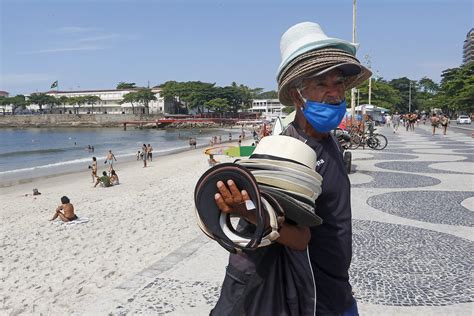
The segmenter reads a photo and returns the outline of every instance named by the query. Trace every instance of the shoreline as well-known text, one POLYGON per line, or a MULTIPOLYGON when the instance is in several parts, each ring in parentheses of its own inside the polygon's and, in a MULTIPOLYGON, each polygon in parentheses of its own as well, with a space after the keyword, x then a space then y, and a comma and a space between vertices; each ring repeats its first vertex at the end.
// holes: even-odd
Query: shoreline
MULTIPOLYGON (((32 176, 26 178, 0 179, 0 190, 6 188, 17 186, 15 185, 32 184, 41 180, 70 175, 80 175, 88 173, 90 177, 91 172, 89 169, 83 170, 78 170, 76 166, 71 166, 71 170, 48 174, 44 175, 32 176)), ((164 151, 155 151, 153 157, 168 157, 177 154, 190 151, 203 149, 209 147, 209 144, 197 145, 196 149, 188 146, 176 148, 164 151)), ((131 164, 143 162, 141 160, 137 161, 136 158, 135 153, 117 156, 120 160, 119 166, 119 168, 126 167, 131 164)), ((233 145, 237 145, 237 141, 224 141, 214 146, 227 145, 231 144, 233 145)), ((99 170, 104 166, 98 163, 98 175, 100 174, 99 170)), ((90 161, 84 163, 84 165, 90 164, 90 161)), ((20 172, 28 172, 27 170, 20 172)))

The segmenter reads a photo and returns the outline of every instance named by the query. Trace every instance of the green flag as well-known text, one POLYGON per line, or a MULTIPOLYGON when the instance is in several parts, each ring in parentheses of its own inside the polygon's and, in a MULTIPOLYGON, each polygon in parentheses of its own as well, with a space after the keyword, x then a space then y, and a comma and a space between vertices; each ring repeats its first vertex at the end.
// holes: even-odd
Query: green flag
POLYGON ((52 83, 50 88, 52 89, 58 87, 58 81, 57 80, 52 83))

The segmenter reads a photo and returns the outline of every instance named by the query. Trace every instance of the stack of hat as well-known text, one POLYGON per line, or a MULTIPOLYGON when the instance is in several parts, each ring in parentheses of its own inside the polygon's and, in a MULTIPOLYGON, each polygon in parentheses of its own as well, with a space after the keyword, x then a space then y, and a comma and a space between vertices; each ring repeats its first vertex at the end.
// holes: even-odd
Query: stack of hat
POLYGON ((315 214, 315 201, 321 192, 322 178, 315 170, 317 158, 314 150, 310 147, 299 140, 292 137, 280 135, 264 137, 258 145, 253 153, 248 159, 236 161, 236 163, 250 170, 258 184, 260 191, 268 194, 278 201, 279 204, 285 212, 285 217, 296 224, 306 226, 315 226, 322 223, 322 219, 315 214))
POLYGON ((304 226, 314 226, 322 223, 322 219, 315 214, 315 201, 321 192, 322 177, 315 171, 316 163, 316 155, 314 150, 299 140, 288 136, 267 136, 260 141, 253 154, 247 159, 218 165, 206 171, 198 181, 194 194, 198 224, 202 231, 209 237, 215 240, 230 252, 237 252, 269 245, 279 237, 277 217, 284 216, 287 222, 304 226), (255 211, 257 222, 254 228, 249 230, 232 224, 232 216, 219 210, 214 200, 214 195, 218 193, 217 182, 221 181, 225 182, 230 179, 234 181, 239 190, 246 190, 249 195, 250 199, 246 204, 248 210, 255 211))
POLYGON ((312 77, 321 75, 333 69, 339 69, 346 79, 345 84, 346 90, 357 86, 366 80, 371 76, 371 71, 362 65, 355 56, 358 45, 340 39, 329 37, 325 34, 319 24, 311 22, 303 22, 295 25, 290 28, 282 35, 280 43, 281 58, 282 60, 279 66, 277 75, 279 100, 283 104, 289 106, 293 105, 290 95, 290 90, 297 82, 306 77, 312 77))

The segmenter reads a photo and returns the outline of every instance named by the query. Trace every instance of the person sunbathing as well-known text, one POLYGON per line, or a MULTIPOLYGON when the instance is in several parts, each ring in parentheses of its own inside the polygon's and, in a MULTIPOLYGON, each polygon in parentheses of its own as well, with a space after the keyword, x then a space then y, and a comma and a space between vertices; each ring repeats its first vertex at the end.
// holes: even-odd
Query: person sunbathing
POLYGON ((111 182, 109 177, 107 176, 107 172, 105 171, 103 171, 103 176, 101 177, 97 177, 97 180, 94 186, 94 188, 99 184, 103 187, 109 187, 111 186, 111 182))
POLYGON ((73 204, 71 204, 69 199, 67 196, 63 196, 62 198, 61 196, 61 205, 58 206, 53 217, 50 221, 52 221, 59 217, 63 222, 67 222, 72 221, 78 219, 74 212, 74 208, 73 204))

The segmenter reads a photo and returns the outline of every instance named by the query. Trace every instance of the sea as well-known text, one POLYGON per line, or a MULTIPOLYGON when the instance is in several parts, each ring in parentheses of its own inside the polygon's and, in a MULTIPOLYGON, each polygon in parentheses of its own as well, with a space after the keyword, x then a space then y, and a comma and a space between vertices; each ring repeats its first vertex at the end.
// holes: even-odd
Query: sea
POLYGON ((19 183, 28 182, 35 178, 42 177, 47 177, 87 170, 92 161, 92 157, 97 157, 98 165, 103 164, 109 149, 113 152, 117 159, 117 169, 121 162, 136 160, 136 154, 143 144, 152 144, 154 156, 163 156, 190 149, 189 142, 189 137, 196 138, 198 147, 208 147, 212 136, 221 136, 222 141, 228 141, 230 132, 233 140, 237 139, 241 129, 137 129, 129 128, 125 131, 120 128, 26 128, 22 129, 8 128, 1 128, 0 133, 0 187, 10 186, 19 183), (89 145, 94 147, 94 152, 90 152, 88 148, 89 145))

